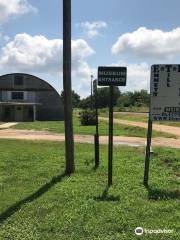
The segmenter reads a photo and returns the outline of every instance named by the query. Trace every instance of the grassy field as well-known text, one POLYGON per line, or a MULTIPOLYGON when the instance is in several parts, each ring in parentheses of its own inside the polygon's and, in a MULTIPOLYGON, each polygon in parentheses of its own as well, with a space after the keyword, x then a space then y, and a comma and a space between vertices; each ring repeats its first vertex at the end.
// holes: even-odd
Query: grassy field
POLYGON ((149 229, 173 229, 173 234, 143 235, 141 239, 173 240, 178 239, 178 218, 179 214, 178 209, 179 205, 178 200, 178 161, 180 158, 180 150, 157 148, 155 150, 154 157, 151 163, 150 182, 148 190, 142 185, 144 161, 144 149, 128 147, 123 146, 114 148, 114 157, 113 186, 108 190, 106 186, 107 178, 107 146, 101 146, 100 151, 101 164, 99 169, 93 170, 93 145, 78 144, 75 149, 76 169, 76 173, 70 177, 63 175, 64 163, 64 144, 53 142, 35 142, 8 140, 0 140, 0 239, 19 240, 93 240, 130 240, 138 239, 134 233, 134 229, 139 226, 149 229))
MULTIPOLYGON (((149 110, 149 108, 144 106, 145 107, 141 106, 143 107, 134 107, 136 106, 128 107, 116 107, 115 105, 114 110, 114 111, 121 112, 133 112, 137 113, 137 112, 141 113, 144 112, 148 112, 149 110)), ((107 108, 103 108, 102 110, 106 110, 105 109, 107 110, 107 108)))
MULTIPOLYGON (((123 120, 135 121, 140 122, 146 122, 148 121, 148 117, 143 115, 141 115, 130 113, 123 114, 119 113, 115 113, 114 115, 114 119, 115 118, 123 120)), ((108 116, 108 115, 109 114, 105 115, 108 116)))
MULTIPOLYGON (((64 122, 62 121, 47 121, 39 122, 41 121, 37 121, 35 122, 23 123, 19 123, 19 124, 13 127, 13 128, 18 129, 25 129, 32 130, 30 129, 38 130, 42 130, 49 131, 57 133, 64 133, 64 122)), ((114 124, 114 135, 117 136, 141 137, 146 137, 147 131, 148 130, 139 127, 127 126, 126 125, 114 124)), ((74 120, 74 130, 75 134, 81 134, 90 135, 95 134, 95 126, 81 126, 79 119, 75 115, 74 120)), ((108 123, 103 121, 99 121, 99 129, 100 135, 104 135, 102 136, 108 135, 108 123)), ((167 133, 158 132, 154 131, 153 134, 154 137, 158 136, 161 137, 174 137, 175 139, 175 136, 167 133)))
MULTIPOLYGON (((114 118, 122 120, 134 121, 141 122, 148 122, 148 116, 142 115, 141 114, 127 113, 126 114, 118 113, 115 112, 114 114, 114 118)), ((180 122, 164 121, 158 121, 154 122, 154 124, 158 124, 171 126, 180 127, 180 122)), ((107 117, 108 117, 108 112, 103 112, 105 113, 101 113, 100 116, 107 117)))
POLYGON ((156 123, 158 124, 171 126, 180 127, 180 122, 176 122, 168 121, 167 122, 163 121, 165 122, 161 121, 156 123))

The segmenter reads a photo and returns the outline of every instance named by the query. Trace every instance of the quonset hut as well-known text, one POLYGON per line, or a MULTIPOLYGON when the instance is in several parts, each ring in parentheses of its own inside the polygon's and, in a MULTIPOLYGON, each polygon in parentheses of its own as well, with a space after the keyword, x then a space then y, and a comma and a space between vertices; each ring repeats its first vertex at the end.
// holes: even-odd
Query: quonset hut
POLYGON ((11 121, 19 122, 32 121, 38 120, 39 121, 45 121, 64 120, 64 113, 63 104, 60 96, 56 90, 47 82, 37 77, 28 74, 20 73, 14 73, 0 76, 0 121, 8 122, 11 121))

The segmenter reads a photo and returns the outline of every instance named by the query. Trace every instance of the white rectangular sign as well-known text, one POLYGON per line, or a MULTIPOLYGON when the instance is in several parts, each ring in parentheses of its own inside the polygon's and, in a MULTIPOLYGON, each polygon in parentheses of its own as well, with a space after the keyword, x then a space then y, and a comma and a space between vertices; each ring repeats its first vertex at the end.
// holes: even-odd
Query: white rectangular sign
POLYGON ((180 65, 170 65, 164 64, 162 65, 153 65, 151 68, 151 86, 150 88, 151 96, 150 117, 152 121, 180 121, 180 65))

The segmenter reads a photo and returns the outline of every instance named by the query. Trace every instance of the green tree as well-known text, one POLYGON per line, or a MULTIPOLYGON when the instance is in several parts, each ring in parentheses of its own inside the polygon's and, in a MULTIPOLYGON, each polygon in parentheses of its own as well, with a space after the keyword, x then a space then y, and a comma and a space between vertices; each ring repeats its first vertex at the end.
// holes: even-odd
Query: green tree
POLYGON ((142 90, 140 91, 136 91, 134 92, 132 97, 133 105, 140 106, 148 105, 150 101, 150 96, 146 90, 142 90))
POLYGON ((89 95, 88 97, 81 100, 79 104, 79 107, 83 109, 86 109, 91 108, 91 98, 89 95))
POLYGON ((122 95, 118 98, 117 102, 117 106, 120 107, 129 107, 133 105, 133 102, 132 97, 133 93, 129 92, 128 92, 121 94, 122 95))
MULTIPOLYGON (((109 106, 109 97, 110 99, 109 92, 109 87, 101 87, 103 88, 98 88, 97 95, 98 107, 100 108, 104 108, 109 106)), ((87 96, 89 97, 82 99, 79 105, 79 107, 84 109, 91 108, 91 96, 87 96)), ((113 98, 114 106, 115 106, 120 95, 120 91, 118 87, 114 87, 114 94, 113 98)), ((95 101, 95 96, 93 94, 93 105, 95 101)))
MULTIPOLYGON (((98 88, 97 98, 98 100, 98 107, 101 108, 108 107, 109 105, 109 97, 110 99, 109 92, 109 87, 101 87, 103 88, 98 88)), ((117 102, 117 100, 120 96, 121 95, 120 91, 118 87, 114 87, 113 103, 114 105, 115 106, 117 102)))
MULTIPOLYGON (((73 108, 75 108, 79 107, 80 100, 80 96, 73 90, 72 91, 72 104, 73 108)), ((61 97, 64 104, 64 91, 61 92, 61 97)))
POLYGON ((145 90, 140 90, 142 91, 128 92, 124 93, 118 98, 117 102, 117 106, 119 107, 123 107, 140 106, 148 106, 150 101, 150 94, 145 90))

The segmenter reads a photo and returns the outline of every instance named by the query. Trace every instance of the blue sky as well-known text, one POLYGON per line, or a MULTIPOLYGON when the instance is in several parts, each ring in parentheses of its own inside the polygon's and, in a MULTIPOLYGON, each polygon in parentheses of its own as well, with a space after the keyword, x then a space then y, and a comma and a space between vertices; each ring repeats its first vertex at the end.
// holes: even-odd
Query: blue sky
MULTIPOLYGON (((146 89, 149 90, 150 69, 150 65, 156 63, 179 63, 180 45, 180 20, 179 16, 180 2, 179 0, 115 0, 72 0, 72 9, 73 69, 72 76, 73 88, 82 96, 89 94, 90 75, 92 74, 96 77, 97 71, 97 67, 101 65, 122 65, 128 67, 128 72, 127 87, 121 89, 122 91, 146 89)), ((27 72, 38 76, 48 81, 59 91, 62 89, 62 4, 63 0, 0 0, 0 73, 3 74, 11 72, 27 72)))

